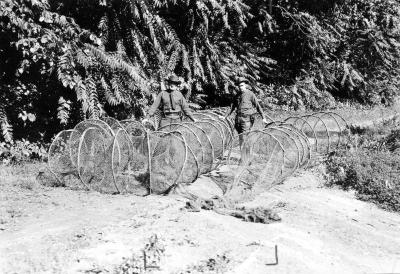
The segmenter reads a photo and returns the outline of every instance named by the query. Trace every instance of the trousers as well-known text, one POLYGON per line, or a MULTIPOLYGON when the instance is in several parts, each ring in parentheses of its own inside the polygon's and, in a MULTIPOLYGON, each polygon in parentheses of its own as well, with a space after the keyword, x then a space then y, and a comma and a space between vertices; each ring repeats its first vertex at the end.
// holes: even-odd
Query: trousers
POLYGON ((173 126, 170 125, 176 123, 181 123, 181 118, 179 117, 172 117, 164 116, 166 117, 162 117, 159 123, 159 129, 162 128, 169 130, 172 130, 173 126))
POLYGON ((239 144, 241 153, 240 164, 242 165, 246 165, 250 159, 251 151, 251 145, 247 144, 243 146, 246 140, 246 132, 249 132, 252 128, 255 122, 256 115, 244 115, 238 114, 235 119, 235 128, 239 135, 239 144))
POLYGON ((235 119, 235 128, 239 135, 240 134, 244 132, 250 131, 254 123, 255 119, 255 115, 244 115, 238 114, 235 119))

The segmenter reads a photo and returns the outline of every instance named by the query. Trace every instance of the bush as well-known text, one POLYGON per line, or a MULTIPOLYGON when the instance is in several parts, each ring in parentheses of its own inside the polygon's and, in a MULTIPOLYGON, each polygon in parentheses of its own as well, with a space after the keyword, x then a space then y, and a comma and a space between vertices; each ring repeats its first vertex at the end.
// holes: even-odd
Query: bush
POLYGON ((17 141, 12 143, 4 142, 0 142, 0 160, 4 164, 20 164, 23 162, 38 161, 42 161, 46 159, 47 155, 47 145, 39 143, 33 143, 23 139, 21 141, 17 141))
POLYGON ((387 136, 383 137, 377 137, 377 135, 362 135, 357 143, 361 146, 355 151, 343 151, 330 155, 326 162, 328 182, 332 185, 338 185, 345 189, 354 189, 359 199, 373 202, 384 208, 389 210, 400 211, 400 154, 396 153, 390 151, 387 141, 393 139, 393 135, 398 136, 399 131, 395 130, 387 136))
POLYGON ((398 151, 398 150, 400 147, 400 129, 394 129, 396 130, 392 130, 392 131, 386 138, 385 136, 384 142, 385 146, 389 151, 394 152, 398 151))

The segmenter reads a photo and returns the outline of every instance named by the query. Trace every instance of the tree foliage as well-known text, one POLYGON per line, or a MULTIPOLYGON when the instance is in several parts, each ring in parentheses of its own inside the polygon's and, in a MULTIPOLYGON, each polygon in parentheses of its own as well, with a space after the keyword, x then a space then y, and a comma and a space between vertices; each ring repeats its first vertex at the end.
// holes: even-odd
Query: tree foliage
MULTIPOLYGON (((8 120, 18 120, 24 111, 30 114, 28 118, 38 116, 39 108, 57 108, 59 121, 65 124, 71 114, 71 99, 78 105, 84 118, 97 118, 104 112, 103 104, 107 103, 113 105, 121 103, 136 104, 144 103, 139 101, 149 90, 147 78, 128 58, 124 58, 123 53, 117 51, 113 52, 106 51, 101 39, 91 32, 80 27, 72 18, 50 11, 50 4, 45 0, 29 1, 25 0, 15 1, 8 0, 0 2, 1 46, 1 91, 0 113, 3 135, 6 139, 11 140, 11 129, 8 120), (64 94, 70 100, 66 101, 62 96, 64 94), (69 91, 74 91, 73 96, 69 91)), ((22 119, 24 124, 37 121, 35 117, 30 119, 22 119)), ((45 115, 41 117, 45 119, 49 117, 45 115)))
POLYGON ((259 94, 264 106, 276 105, 291 108, 310 108, 317 109, 333 107, 338 100, 350 99, 369 104, 384 103, 389 105, 397 95, 399 87, 400 5, 396 0, 267 0, 203 0, 95 0, 5 0, 0 2, 0 115, 1 134, 8 142, 15 138, 41 139, 50 137, 58 130, 82 119, 109 115, 121 118, 143 115, 154 94, 164 87, 162 81, 167 74, 174 73, 182 77, 187 98, 195 102, 216 106, 228 104, 236 76, 243 76, 249 79, 255 92, 259 94))
POLYGON ((333 106, 335 102, 333 97, 353 99, 365 103, 390 103, 397 94, 399 69, 399 35, 398 37, 400 15, 398 11, 400 6, 399 2, 388 0, 375 0, 371 1, 357 0, 325 1, 302 1, 273 1, 276 5, 270 9, 273 25, 263 38, 265 43, 269 42, 271 46, 268 52, 277 62, 277 70, 265 81, 277 84, 277 88, 272 90, 277 94, 279 103, 295 107, 306 107, 317 108, 333 106))

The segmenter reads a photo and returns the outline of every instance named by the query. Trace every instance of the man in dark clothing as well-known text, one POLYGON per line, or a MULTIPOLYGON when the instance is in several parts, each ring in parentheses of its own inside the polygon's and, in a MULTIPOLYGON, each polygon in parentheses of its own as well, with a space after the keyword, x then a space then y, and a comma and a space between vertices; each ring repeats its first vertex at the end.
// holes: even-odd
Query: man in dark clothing
POLYGON ((181 122, 182 113, 186 115, 190 119, 194 122, 196 121, 193 116, 185 98, 179 90, 180 80, 176 75, 172 75, 166 79, 166 90, 159 93, 154 102, 150 108, 148 112, 148 117, 153 117, 157 110, 161 110, 161 118, 160 122, 159 127, 167 126, 173 123, 177 123, 181 122))
POLYGON ((235 128, 239 135, 239 140, 240 146, 242 146, 243 140, 243 133, 251 130, 255 121, 257 113, 260 114, 264 123, 268 123, 267 119, 266 119, 262 109, 256 98, 255 94, 249 90, 248 85, 249 81, 245 78, 241 77, 235 82, 238 86, 239 90, 235 97, 230 109, 227 113, 225 117, 226 119, 236 109, 235 128))

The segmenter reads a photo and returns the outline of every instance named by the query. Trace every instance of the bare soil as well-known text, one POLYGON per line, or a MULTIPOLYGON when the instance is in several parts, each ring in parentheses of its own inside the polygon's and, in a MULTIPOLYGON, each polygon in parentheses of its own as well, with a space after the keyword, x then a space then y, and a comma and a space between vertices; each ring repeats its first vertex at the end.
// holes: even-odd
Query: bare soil
MULTIPOLYGON (((157 234, 159 240, 162 260, 156 263, 161 269, 153 269, 154 273, 374 273, 400 273, 400 214, 385 211, 372 204, 356 200, 354 193, 324 186, 324 181, 315 173, 308 171, 289 179, 248 203, 247 207, 263 206, 274 209, 283 220, 270 224, 247 223, 233 217, 220 215, 212 211, 191 212, 185 209, 186 199, 177 195, 163 196, 108 195, 53 186, 43 186, 43 180, 37 177, 39 170, 43 170, 45 164, 27 164, 22 166, 12 167, 0 166, 0 273, 135 273, 127 271, 143 267, 143 251, 149 244, 149 238, 157 234)), ((346 107, 339 111, 350 125, 372 126, 377 122, 397 116, 400 109, 400 103, 390 108, 363 109, 356 111, 346 107)), ((201 177, 189 190, 205 198, 222 192, 209 177, 201 177)), ((288 112, 275 112, 274 118, 281 119, 288 116, 288 112)))
MULTIPOLYGON (((165 250, 162 254, 162 259, 154 273, 377 273, 400 272, 400 214, 385 211, 372 204, 356 200, 353 193, 323 186, 323 181, 310 171, 287 180, 282 184, 259 196, 246 206, 267 206, 275 209, 282 218, 281 222, 269 224, 248 223, 232 217, 220 215, 212 211, 190 212, 184 209, 185 199, 178 196, 155 196, 140 197, 132 195, 106 195, 98 193, 42 186, 35 177, 42 165, 32 164, 21 167, 0 167, 0 273, 113 273, 128 258, 140 258, 143 249, 151 236, 156 234, 165 250), (277 248, 278 264, 275 257, 275 244, 277 248)), ((210 185, 210 178, 202 177, 197 185, 210 185)))

